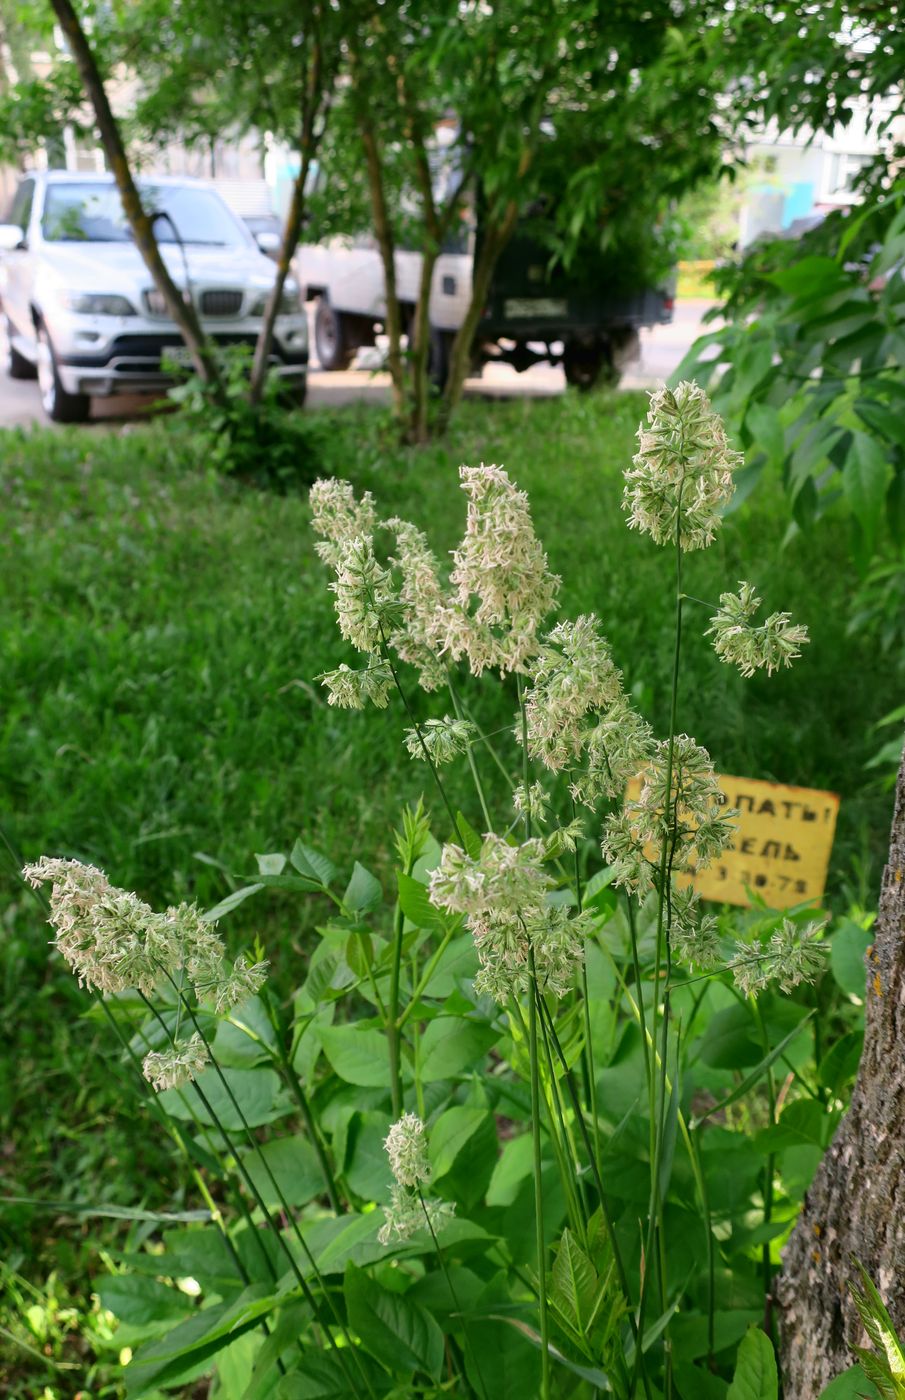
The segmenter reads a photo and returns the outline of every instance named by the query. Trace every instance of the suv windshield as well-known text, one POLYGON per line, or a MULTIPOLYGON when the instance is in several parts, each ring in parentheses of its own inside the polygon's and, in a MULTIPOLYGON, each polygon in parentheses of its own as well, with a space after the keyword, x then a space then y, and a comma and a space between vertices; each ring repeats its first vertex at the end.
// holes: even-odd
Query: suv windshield
MULTIPOLYGON (((46 192, 42 224, 43 238, 48 241, 123 243, 133 242, 132 235, 115 183, 62 183, 49 185, 46 192)), ((216 194, 211 191, 187 186, 158 186, 142 184, 140 190, 145 211, 167 215, 155 220, 155 232, 158 242, 230 246, 242 245, 245 241, 242 230, 216 194)))

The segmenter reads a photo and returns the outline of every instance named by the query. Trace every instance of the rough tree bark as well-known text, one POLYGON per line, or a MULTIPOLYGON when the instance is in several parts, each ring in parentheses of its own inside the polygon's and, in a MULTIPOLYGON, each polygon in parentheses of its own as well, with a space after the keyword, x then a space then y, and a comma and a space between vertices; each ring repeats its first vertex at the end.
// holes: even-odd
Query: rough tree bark
POLYGON ((215 386, 219 383, 219 372, 194 308, 185 301, 169 272, 158 247, 151 221, 145 212, 131 172, 124 144, 93 53, 70 0, 51 0, 52 8, 64 33, 87 95, 93 107, 101 141, 138 249, 157 287, 163 296, 170 315, 178 327, 188 348, 195 368, 202 379, 215 386))
POLYGON ((898 776, 888 862, 884 870, 874 942, 867 955, 866 1025, 863 1054, 851 1104, 805 1198, 803 1211, 784 1253, 783 1269, 774 1289, 779 1306, 786 1400, 815 1400, 829 1381, 853 1364, 849 1344, 859 1342, 860 1323, 846 1289, 853 1276, 850 1254, 858 1257, 879 1288, 896 1328, 905 1331, 905 752, 898 776))
POLYGON ((306 186, 319 138, 316 128, 318 117, 326 104, 325 89, 331 75, 324 72, 320 6, 315 4, 312 8, 313 33, 310 38, 310 64, 306 53, 307 70, 304 86, 299 144, 300 169, 293 186, 291 201, 284 225, 275 281, 268 297, 262 324, 255 347, 249 387, 249 401, 256 407, 262 398, 273 340, 275 322, 293 257, 298 247, 305 212, 306 186))

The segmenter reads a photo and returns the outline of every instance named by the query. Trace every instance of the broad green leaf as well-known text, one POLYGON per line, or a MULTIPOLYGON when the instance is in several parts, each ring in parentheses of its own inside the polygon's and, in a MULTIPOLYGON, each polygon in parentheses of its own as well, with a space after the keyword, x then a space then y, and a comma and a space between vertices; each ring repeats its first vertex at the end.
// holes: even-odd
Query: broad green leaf
POLYGON ((875 1400, 880 1394, 872 1382, 866 1377, 860 1365, 854 1365, 837 1377, 821 1392, 819 1400, 875 1400))
POLYGON ((473 861, 480 858, 482 842, 480 837, 461 812, 458 812, 456 822, 457 835, 463 844, 467 854, 473 861))
POLYGON ((523 1133, 505 1142, 496 1164, 487 1193, 487 1204, 493 1206, 508 1206, 515 1200, 522 1182, 531 1175, 533 1168, 533 1145, 530 1133, 523 1133))
POLYGON ((129 1400, 135 1400, 165 1385, 183 1384, 208 1370, 211 1358, 245 1332, 259 1325, 260 1318, 272 1311, 276 1300, 267 1285, 257 1284, 246 1289, 235 1301, 216 1304, 195 1314, 162 1339, 140 1349, 125 1370, 125 1389, 129 1400))
POLYGON ((700 1044, 700 1055, 705 1064, 717 1069, 738 1069, 756 1065, 762 1056, 762 1047, 753 1014, 747 1004, 735 1004, 715 1013, 700 1044))
POLYGON ((783 429, 776 409, 766 404, 754 402, 748 405, 744 421, 752 439, 752 449, 763 451, 771 465, 781 465, 785 455, 785 446, 783 429))
POLYGON ((350 1326, 371 1354, 395 1373, 425 1372, 435 1380, 439 1380, 444 1360, 444 1338, 439 1326, 427 1311, 404 1296, 385 1289, 356 1265, 350 1264, 347 1269, 344 1290, 350 1326))
POLYGON ((380 905, 383 896, 381 885, 374 875, 356 860, 352 874, 343 897, 343 903, 347 909, 360 914, 372 911, 380 905))
POLYGON ((452 1169, 469 1140, 486 1122, 491 1116, 486 1109, 461 1106, 454 1106, 441 1115, 431 1130, 429 1140, 429 1152, 435 1177, 442 1178, 452 1169))
POLYGON ((872 934, 848 918, 837 923, 830 938, 830 964, 834 978, 843 992, 863 1002, 865 998, 866 982, 866 954, 873 940, 872 934))
POLYGON ((565 1228, 553 1263, 552 1276, 552 1295, 561 1312, 584 1335, 594 1311, 598 1287, 598 1278, 592 1262, 576 1242, 570 1230, 565 1228))
POLYGON ((344 1171, 345 1179, 352 1192, 366 1200, 379 1201, 389 1200, 392 1176, 384 1145, 391 1119, 386 1112, 371 1111, 355 1114, 349 1127, 347 1164, 344 1171))
POLYGON ((788 295, 798 298, 826 297, 847 284, 847 279, 843 270, 834 258, 822 256, 809 256, 773 273, 768 279, 788 295))
POLYGON ((295 1049, 293 1056, 293 1068, 303 1086, 308 1087, 311 1082, 315 1066, 322 1050, 321 1032, 332 1024, 336 1008, 332 1002, 320 1006, 314 1014, 297 1011, 297 1021, 295 1049))
POLYGON ((342 1359, 332 1351, 307 1351, 292 1373, 281 1380, 276 1392, 276 1400, 350 1400, 350 1396, 367 1396, 362 1376, 362 1368, 376 1390, 376 1375, 371 1361, 357 1350, 354 1356, 344 1349, 342 1359))
POLYGON ((252 997, 229 1012, 229 1019, 220 1020, 212 1046, 217 1061, 223 1066, 248 1067, 268 1057, 268 1050, 275 1047, 275 1034, 268 1014, 259 997, 252 997))
POLYGON ((793 1040, 800 1034, 802 1024, 798 1024, 790 1031, 730 1093, 699 1116, 694 1118, 689 1126, 694 1129, 708 1118, 722 1111, 732 1103, 745 1096, 760 1080, 775 1061, 783 1055, 793 1040))
POLYGON ((298 1206, 305 1204, 325 1190, 324 1178, 313 1143, 303 1135, 269 1140, 253 1152, 249 1151, 243 1154, 244 1167, 269 1208, 280 1206, 280 1191, 289 1205, 298 1206))
POLYGON ((892 471, 886 453, 878 440, 860 432, 853 432, 853 450, 849 453, 843 472, 843 487, 853 513, 861 526, 868 551, 872 548, 884 509, 888 481, 892 471))
POLYGON ((310 878, 319 885, 327 886, 331 884, 337 873, 335 865, 324 855, 305 844, 300 839, 295 842, 289 858, 291 864, 299 874, 310 878))
POLYGON ((826 1111, 821 1103, 813 1099, 798 1099, 788 1104, 783 1111, 777 1124, 760 1132, 751 1143, 752 1152, 775 1153, 790 1147, 808 1146, 825 1147, 834 1118, 826 1111))
POLYGON ((854 1077, 858 1069, 863 1048, 863 1031, 857 1030, 845 1034, 829 1049, 822 1059, 818 1068, 818 1082, 835 1094, 839 1094, 854 1077))
POLYGON ((255 858, 258 864, 259 872, 262 876, 278 876, 283 873, 286 863, 286 855, 279 853, 262 854, 256 853, 255 858))
POLYGON ((287 1114, 291 1109, 291 1104, 281 1088, 279 1078, 273 1070, 260 1068, 252 1069, 224 1068, 222 1074, 229 1087, 228 1092, 215 1068, 208 1068, 197 1078, 197 1086, 193 1083, 179 1089, 166 1090, 158 1096, 158 1102, 174 1117, 182 1121, 196 1120, 206 1126, 213 1126, 210 1109, 226 1130, 231 1132, 243 1130, 243 1119, 251 1127, 261 1126, 287 1114), (207 1101, 207 1106, 199 1095, 199 1090, 207 1101))
POLYGON ((386 1037, 381 1031, 352 1023, 340 1026, 322 1027, 319 1032, 324 1051, 335 1073, 346 1082, 365 1087, 382 1087, 388 1084, 388 1054, 386 1037))
POLYGON ((263 884, 259 882, 242 887, 227 896, 215 906, 204 913, 203 917, 206 922, 216 922, 241 904, 247 899, 264 888, 263 884))
POLYGON ((420 1050, 420 1077, 424 1083, 453 1077, 485 1056, 489 1048, 499 1040, 500 1033, 487 1023, 463 1018, 441 1016, 430 1022, 422 1038, 420 1050))
POLYGON ((440 923, 440 912, 430 902, 426 885, 401 871, 397 871, 397 882, 399 903, 406 918, 419 929, 433 928, 440 923))
POLYGON ((123 1274, 105 1277, 96 1288, 102 1305, 116 1316, 120 1322, 136 1327, 165 1326, 182 1319, 195 1310, 192 1300, 185 1294, 154 1279, 135 1274, 123 1274))
POLYGON ((443 952, 424 990, 424 996, 439 999, 444 999, 450 996, 463 979, 473 978, 477 971, 477 955, 473 939, 470 934, 465 934, 452 940, 443 952))
POLYGON ((772 1343, 765 1333, 756 1328, 751 1328, 743 1340, 739 1349, 734 1376, 727 1395, 727 1400, 778 1400, 778 1378, 775 1355, 772 1343))

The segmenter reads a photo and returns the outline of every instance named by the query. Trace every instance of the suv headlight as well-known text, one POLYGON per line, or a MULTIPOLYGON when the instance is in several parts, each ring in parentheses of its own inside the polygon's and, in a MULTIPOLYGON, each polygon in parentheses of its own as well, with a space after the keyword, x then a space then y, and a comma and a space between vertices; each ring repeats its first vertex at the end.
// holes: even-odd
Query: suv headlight
MULTIPOLYGON (((278 315, 298 315, 303 309, 299 287, 293 282, 287 282, 283 287, 278 310, 278 315)), ((264 317, 269 293, 264 293, 253 302, 249 309, 248 315, 252 317, 264 317)))
POLYGON ((127 298, 116 294, 82 293, 64 292, 59 292, 59 302, 68 310, 77 314, 113 316, 118 317, 133 316, 137 314, 134 308, 127 298))

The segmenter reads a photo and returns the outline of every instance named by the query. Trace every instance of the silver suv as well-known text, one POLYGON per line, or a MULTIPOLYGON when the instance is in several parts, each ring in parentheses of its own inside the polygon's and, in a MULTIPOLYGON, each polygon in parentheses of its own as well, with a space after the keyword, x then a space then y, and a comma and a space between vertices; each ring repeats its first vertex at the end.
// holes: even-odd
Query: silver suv
MULTIPOLYGON (((72 422, 88 419, 91 397, 165 390, 174 380, 161 366, 161 358, 188 364, 188 352, 136 247, 112 176, 52 171, 27 175, 18 186, 6 223, 0 225, 0 294, 9 340, 9 374, 13 379, 38 378, 45 411, 53 421, 72 422)), ((194 304, 206 333, 219 344, 255 344, 275 272, 274 265, 216 192, 201 181, 163 177, 141 180, 143 205, 152 215, 161 253, 177 285, 194 304)), ((308 358, 307 321, 298 286, 288 279, 275 325, 270 365, 297 403, 304 399, 308 358)))

